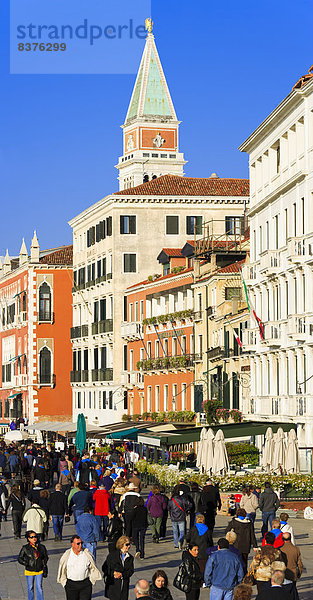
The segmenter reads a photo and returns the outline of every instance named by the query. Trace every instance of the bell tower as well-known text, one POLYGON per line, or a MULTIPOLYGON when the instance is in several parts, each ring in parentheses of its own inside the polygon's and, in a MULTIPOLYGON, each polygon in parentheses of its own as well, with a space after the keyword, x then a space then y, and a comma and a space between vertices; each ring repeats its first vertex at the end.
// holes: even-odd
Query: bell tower
POLYGON ((152 22, 150 18, 146 20, 147 37, 145 46, 131 98, 125 121, 123 125, 123 153, 116 167, 119 171, 119 189, 121 190, 136 186, 164 174, 184 175, 183 168, 186 163, 183 154, 179 152, 179 125, 167 84, 152 32, 152 22))

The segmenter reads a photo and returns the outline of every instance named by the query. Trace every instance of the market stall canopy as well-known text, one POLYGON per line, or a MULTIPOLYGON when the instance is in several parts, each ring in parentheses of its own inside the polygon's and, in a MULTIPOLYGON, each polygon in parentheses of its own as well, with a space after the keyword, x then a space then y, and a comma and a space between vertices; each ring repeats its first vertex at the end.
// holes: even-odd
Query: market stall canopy
POLYGON ((286 459, 285 462, 285 469, 287 473, 300 473, 300 460, 298 444, 297 436, 295 430, 290 430, 287 437, 286 459))
POLYGON ((138 428, 133 427, 135 428, 132 428, 121 431, 114 432, 106 435, 107 439, 118 439, 116 440, 122 439, 137 440, 138 430, 138 428))
POLYGON ((26 432, 22 430, 11 430, 13 431, 8 431, 4 436, 4 441, 9 442, 13 442, 22 441, 28 439, 29 439, 29 434, 26 432))

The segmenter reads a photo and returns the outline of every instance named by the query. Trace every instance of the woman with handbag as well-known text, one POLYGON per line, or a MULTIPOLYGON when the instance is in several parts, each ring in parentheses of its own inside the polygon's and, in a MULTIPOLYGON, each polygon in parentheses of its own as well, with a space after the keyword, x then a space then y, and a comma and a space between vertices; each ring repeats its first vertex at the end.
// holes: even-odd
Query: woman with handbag
POLYGON ((27 542, 22 548, 18 557, 18 562, 25 567, 25 574, 27 582, 27 586, 28 600, 34 600, 34 587, 36 583, 37 600, 43 600, 43 594, 42 579, 48 575, 48 571, 47 567, 48 557, 46 547, 38 542, 37 535, 34 530, 28 530, 25 535, 27 542))
POLYGON ((198 553, 199 549, 197 545, 190 543, 187 550, 182 553, 182 562, 179 567, 179 571, 175 577, 173 583, 174 587, 184 592, 186 596, 186 600, 199 600, 201 586, 203 581, 198 560, 198 553))
POLYGON ((25 499, 21 491, 17 485, 13 485, 11 493, 8 499, 8 509, 11 504, 12 508, 12 519, 14 531, 14 539, 22 538, 21 537, 22 519, 23 513, 25 509, 25 499))

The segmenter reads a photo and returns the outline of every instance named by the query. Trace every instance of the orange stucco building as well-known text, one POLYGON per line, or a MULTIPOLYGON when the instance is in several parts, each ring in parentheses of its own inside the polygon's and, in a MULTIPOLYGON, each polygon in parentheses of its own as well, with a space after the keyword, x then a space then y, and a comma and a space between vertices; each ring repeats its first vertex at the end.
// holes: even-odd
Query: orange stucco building
POLYGON ((23 420, 31 424, 38 421, 67 421, 71 419, 72 409, 71 390, 69 376, 71 365, 71 344, 70 339, 72 287, 72 245, 49 250, 40 251, 36 233, 33 239, 29 257, 24 241, 19 256, 13 258, 7 253, 0 271, 0 306, 1 310, 0 329, 0 349, 1 373, 0 402, 0 427, 14 420, 23 420))
POLYGON ((190 264, 193 244, 186 244, 183 249, 163 249, 158 258, 163 265, 164 276, 154 276, 127 289, 124 299, 124 321, 122 325, 122 336, 124 340, 124 361, 123 384, 127 387, 129 414, 191 410, 195 410, 195 398, 197 394, 197 384, 194 375, 196 361, 201 359, 202 348, 196 348, 194 332, 193 296, 191 287, 193 283, 193 268, 190 264))

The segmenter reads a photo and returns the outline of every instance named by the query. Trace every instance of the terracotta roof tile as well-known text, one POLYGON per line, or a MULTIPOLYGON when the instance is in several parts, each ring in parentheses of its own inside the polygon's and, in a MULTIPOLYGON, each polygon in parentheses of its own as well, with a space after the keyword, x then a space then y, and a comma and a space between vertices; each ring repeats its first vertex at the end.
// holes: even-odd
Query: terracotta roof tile
POLYGON ((235 263, 233 263, 225 267, 223 267, 217 271, 217 274, 230 273, 236 273, 240 272, 240 270, 239 266, 243 265, 245 263, 245 259, 243 259, 235 263))
POLYGON ((135 288, 141 285, 146 285, 166 280, 170 278, 175 277, 182 275, 186 274, 185 273, 193 271, 193 267, 189 267, 189 268, 183 270, 178 273, 173 272, 163 276, 161 276, 153 281, 145 280, 144 280, 133 285, 128 287, 127 290, 132 290, 130 289, 135 288))
POLYGON ((196 178, 179 176, 167 174, 132 188, 126 189, 115 193, 114 195, 121 195, 123 196, 136 195, 183 196, 249 196, 249 179, 217 178, 196 178))
POLYGON ((69 245, 65 246, 59 248, 48 254, 40 258, 40 263, 44 264, 57 265, 73 265, 73 245, 69 245))
POLYGON ((162 248, 162 250, 167 256, 171 257, 175 257, 184 258, 184 257, 181 253, 181 249, 179 248, 162 248))

